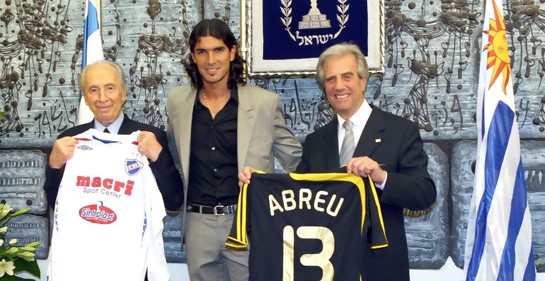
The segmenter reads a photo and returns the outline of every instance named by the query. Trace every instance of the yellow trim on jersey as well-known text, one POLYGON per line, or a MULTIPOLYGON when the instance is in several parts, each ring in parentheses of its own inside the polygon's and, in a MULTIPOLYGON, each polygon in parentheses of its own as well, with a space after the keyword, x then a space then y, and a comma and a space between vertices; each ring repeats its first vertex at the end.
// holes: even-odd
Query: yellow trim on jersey
POLYGON ((379 249, 388 247, 388 240, 386 234, 385 225, 382 214, 382 212, 375 186, 374 181, 370 178, 368 178, 371 185, 371 195, 374 199, 377 204, 379 220, 382 229, 382 233, 384 233, 385 235, 385 244, 371 246, 371 249, 379 249))
POLYGON ((372 248, 373 250, 385 248, 389 246, 387 242, 386 244, 377 245, 373 246, 371 246, 371 250, 372 248))
MULTIPOLYGON (((248 185, 246 182, 241 188, 239 195, 238 200, 236 215, 236 237, 228 236, 225 245, 231 248, 240 250, 247 249, 248 245, 247 218, 247 201, 248 185)), ((264 174, 265 172, 257 169, 256 173, 264 174)))
POLYGON ((247 214, 247 198, 248 184, 244 184, 240 193, 239 204, 236 206, 244 206, 239 213, 239 220, 237 221, 242 222, 239 224, 237 236, 242 238, 243 243, 247 245, 247 226, 246 222, 247 214))
POLYGON ((315 181, 340 181, 351 182, 360 187, 364 185, 361 177, 352 174, 344 173, 289 173, 290 177, 296 180, 315 181))
POLYGON ((248 240, 247 236, 246 221, 246 211, 247 213, 246 202, 247 197, 248 184, 244 184, 241 189, 239 194, 236 215, 236 237, 228 236, 225 243, 226 247, 235 249, 240 250, 246 249, 248 245, 247 240, 248 240))

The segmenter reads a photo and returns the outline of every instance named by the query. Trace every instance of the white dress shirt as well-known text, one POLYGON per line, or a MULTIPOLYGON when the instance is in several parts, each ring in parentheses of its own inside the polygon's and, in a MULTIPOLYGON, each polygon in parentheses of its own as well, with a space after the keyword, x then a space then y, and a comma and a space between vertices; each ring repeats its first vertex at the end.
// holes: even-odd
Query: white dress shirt
MULTIPOLYGON (((355 114, 349 118, 353 125, 353 129, 352 127, 354 138, 354 143, 355 141, 354 147, 357 147, 360 138, 370 116, 372 111, 371 107, 365 99, 363 103, 355 114)), ((341 117, 341 116, 337 114, 338 126, 338 143, 341 144, 343 141, 346 131, 342 125, 346 120, 341 117)), ((387 172, 385 178, 382 184, 375 183, 375 186, 383 191, 387 180, 387 172)), ((338 147, 339 151, 337 152, 340 153, 340 145, 338 147)))

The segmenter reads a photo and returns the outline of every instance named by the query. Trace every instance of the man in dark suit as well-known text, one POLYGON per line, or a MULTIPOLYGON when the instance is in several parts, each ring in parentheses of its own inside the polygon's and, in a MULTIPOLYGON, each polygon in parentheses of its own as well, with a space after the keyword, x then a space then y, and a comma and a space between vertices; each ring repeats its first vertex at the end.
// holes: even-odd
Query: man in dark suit
POLYGON ((385 248, 375 250, 363 249, 367 254, 364 260, 363 279, 367 281, 402 281, 409 280, 409 269, 408 252, 404 226, 403 208, 418 210, 430 207, 436 201, 436 192, 435 185, 427 170, 428 157, 423 149, 423 143, 420 136, 417 124, 406 119, 383 111, 368 104, 364 97, 369 75, 365 57, 356 45, 343 43, 332 46, 321 54, 317 67, 317 80, 325 92, 329 104, 335 109, 337 116, 331 122, 307 136, 303 146, 302 160, 297 169, 298 173, 334 171, 345 165, 348 173, 371 178, 376 184, 389 246, 385 248), (340 160, 341 149, 346 147, 350 149, 347 161, 340 160), (351 122, 351 128, 342 126, 346 120, 351 122))
MULTIPOLYGON (((382 210, 382 214, 389 246, 381 249, 372 250, 368 247, 361 250, 365 252, 362 268, 363 281, 406 281, 410 279, 408 253, 404 224, 403 209, 422 210, 430 207, 436 201, 436 192, 435 185, 427 170, 428 157, 424 151, 417 124, 406 119, 383 111, 368 104, 365 99, 365 92, 369 75, 365 57, 357 46, 352 44, 338 44, 329 48, 321 54, 317 67, 317 80, 325 92, 327 100, 336 112, 336 117, 331 122, 307 136, 303 145, 302 159, 296 170, 299 173, 340 171, 340 166, 346 166, 347 172, 364 177, 370 177, 375 183, 382 210), (347 160, 341 160, 340 154, 348 154, 347 160), (343 127, 344 121, 350 121, 351 126, 343 127)), ((240 182, 249 183, 254 167, 246 167, 239 175, 240 182)))
MULTIPOLYGON (((363 281, 409 281, 409 261, 403 214, 403 209, 420 210, 428 208, 435 202, 436 194, 435 185, 428 172, 428 157, 424 150, 417 124, 406 119, 383 111, 369 105, 365 99, 365 91, 369 74, 365 57, 356 44, 336 44, 324 51, 320 56, 316 70, 318 82, 325 92, 329 104, 335 109, 337 116, 331 122, 307 136, 303 145, 303 156, 296 170, 299 173, 338 172, 340 167, 346 165, 347 172, 364 177, 370 177, 376 185, 389 247, 373 250, 368 247, 361 250, 366 252, 362 265, 363 281), (343 127, 344 121, 350 121, 351 126, 343 127), (347 154, 346 160, 340 160, 342 155, 347 154)), ((243 183, 249 183, 251 174, 256 169, 246 166, 243 172, 239 173, 239 180, 243 183)))
POLYGON ((180 174, 174 164, 168 145, 166 134, 163 130, 150 125, 131 120, 121 112, 126 98, 126 82, 124 73, 121 67, 115 63, 107 61, 100 61, 89 65, 82 71, 79 81, 79 86, 87 104, 95 116, 94 120, 89 123, 79 125, 66 130, 60 134, 53 147, 46 170, 46 179, 44 185, 49 205, 54 206, 61 181, 63 176, 65 163, 72 157, 77 140, 72 137, 93 128, 116 134, 129 134, 135 131, 141 131, 137 139, 139 151, 149 159, 151 169, 154 175, 163 198, 165 207, 170 210, 177 210, 183 204, 183 184, 180 174))

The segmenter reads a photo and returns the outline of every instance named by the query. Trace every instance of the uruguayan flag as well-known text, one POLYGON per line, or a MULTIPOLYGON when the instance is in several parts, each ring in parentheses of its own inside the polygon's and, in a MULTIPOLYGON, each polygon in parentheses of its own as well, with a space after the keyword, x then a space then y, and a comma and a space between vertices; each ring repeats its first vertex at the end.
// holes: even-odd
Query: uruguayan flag
MULTIPOLYGON (((83 45, 82 68, 89 64, 99 60, 104 60, 100 27, 100 18, 101 0, 86 0, 84 29, 83 40, 83 45)), ((86 104, 82 96, 80 96, 80 105, 78 113, 78 124, 87 123, 91 121, 94 117, 92 112, 86 104)))
POLYGON ((516 117, 510 65, 509 48, 507 43, 505 23, 502 14, 503 7, 502 0, 486 0, 483 30, 478 96, 477 117, 478 141, 474 191, 469 214, 465 253, 465 262, 466 280, 490 281, 503 280, 536 280, 536 274, 532 244, 532 229, 524 175, 520 154, 520 142, 516 117))

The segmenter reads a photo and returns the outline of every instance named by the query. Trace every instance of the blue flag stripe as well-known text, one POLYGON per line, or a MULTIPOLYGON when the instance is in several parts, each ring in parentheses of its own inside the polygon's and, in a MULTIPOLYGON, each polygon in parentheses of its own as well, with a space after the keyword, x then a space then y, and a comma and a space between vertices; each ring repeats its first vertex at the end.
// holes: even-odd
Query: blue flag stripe
POLYGON ((485 165, 485 186, 484 193, 477 212, 477 217, 475 231, 475 242, 472 255, 473 257, 469 264, 467 276, 468 280, 475 280, 481 261, 486 241, 486 231, 488 223, 488 216, 493 197, 496 189, 500 172, 507 148, 514 118, 514 114, 510 108, 502 102, 499 102, 492 118, 490 125, 488 137, 485 165))
MULTIPOLYGON (((485 130, 486 126, 485 125, 485 121, 483 117, 481 120, 481 126, 480 139, 483 139, 485 134, 485 130)), ((486 104, 486 91, 485 93, 481 93, 482 97, 482 103, 485 104, 486 104)), ((481 116, 485 116, 485 106, 482 106, 481 109, 481 116)), ((479 133, 479 131, 476 132, 479 133)), ((477 121, 478 123, 478 120, 477 121)))
POLYGON ((516 262, 515 244, 524 218, 524 213, 527 202, 525 185, 523 185, 524 181, 524 175, 521 161, 519 161, 512 199, 507 238, 505 243, 500 265, 498 280, 514 280, 514 269, 516 262))
POLYGON ((88 4, 88 14, 85 23, 83 38, 84 42, 83 43, 83 52, 82 67, 85 67, 87 64, 87 57, 88 49, 87 51, 88 46, 87 42, 90 36, 95 32, 99 30, 98 12, 96 7, 95 7, 93 2, 87 0, 88 4))
POLYGON ((536 280, 535 260, 534 259, 533 246, 530 250, 530 253, 528 257, 528 262, 524 275, 523 280, 536 280))

